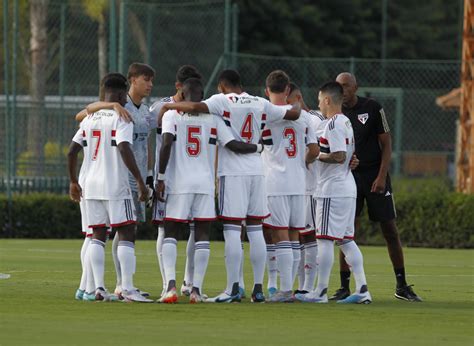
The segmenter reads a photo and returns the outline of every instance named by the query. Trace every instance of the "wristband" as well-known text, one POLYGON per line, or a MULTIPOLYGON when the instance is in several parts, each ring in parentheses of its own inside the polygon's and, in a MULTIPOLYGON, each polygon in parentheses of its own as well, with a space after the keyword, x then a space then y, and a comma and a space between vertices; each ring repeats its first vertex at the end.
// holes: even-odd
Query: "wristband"
POLYGON ((159 180, 164 181, 165 179, 165 174, 159 173, 158 174, 157 180, 159 180))
POLYGON ((257 145, 257 149, 256 152, 258 153, 262 153, 264 149, 264 148, 263 144, 259 143, 257 144, 255 145, 257 145))

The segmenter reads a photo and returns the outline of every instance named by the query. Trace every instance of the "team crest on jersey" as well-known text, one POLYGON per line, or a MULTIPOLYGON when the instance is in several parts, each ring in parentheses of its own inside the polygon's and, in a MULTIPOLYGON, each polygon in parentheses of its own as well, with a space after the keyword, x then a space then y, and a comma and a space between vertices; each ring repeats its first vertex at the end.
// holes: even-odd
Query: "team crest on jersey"
POLYGON ((239 97, 235 96, 229 96, 230 101, 234 103, 237 103, 239 99, 239 97))
POLYGON ((365 124, 367 121, 369 116, 368 113, 364 113, 362 114, 358 114, 358 119, 361 123, 365 125, 365 124))

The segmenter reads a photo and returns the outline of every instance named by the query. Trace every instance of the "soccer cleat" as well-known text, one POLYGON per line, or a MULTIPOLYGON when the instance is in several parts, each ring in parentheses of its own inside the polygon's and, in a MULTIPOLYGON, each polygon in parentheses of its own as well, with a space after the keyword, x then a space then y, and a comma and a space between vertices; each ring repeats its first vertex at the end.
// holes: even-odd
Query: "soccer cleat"
POLYGON ((180 292, 182 296, 190 296, 190 295, 192 291, 192 287, 193 287, 192 283, 183 283, 181 287, 180 292))
POLYGON ((239 294, 241 299, 242 299, 246 298, 246 293, 244 288, 240 287, 239 288, 239 294))
POLYGON ((94 293, 90 293, 84 292, 82 299, 84 301, 95 301, 96 299, 95 291, 94 293))
MULTIPOLYGON (((115 291, 114 289, 114 294, 119 298, 117 299, 122 300, 123 299, 122 294, 122 287, 120 286, 116 286, 115 291)), ((133 289, 138 292, 138 293, 144 297, 148 297, 151 295, 147 292, 139 290, 141 289, 135 288, 133 289)))
POLYGON ((193 304, 200 303, 204 302, 204 298, 200 295, 195 292, 192 292, 189 297, 190 297, 190 301, 189 299, 190 304, 193 304))
POLYGON ((96 289, 95 294, 95 300, 98 301, 110 302, 119 300, 118 299, 117 295, 111 294, 106 290, 104 288, 100 287, 101 288, 96 289))
POLYGON ((413 291, 412 286, 414 285, 408 285, 401 287, 397 287, 396 290, 395 294, 394 294, 397 299, 403 300, 411 302, 421 302, 423 301, 421 297, 420 297, 413 291))
POLYGON ((85 290, 77 289, 75 295, 75 299, 78 300, 83 300, 83 295, 84 297, 85 290))
POLYGON ((317 294, 315 290, 311 292, 306 294, 296 294, 295 297, 298 300, 305 303, 328 303, 328 299, 327 294, 317 294))
POLYGON ((297 294, 305 294, 309 293, 308 291, 304 290, 295 290, 294 292, 295 296, 297 294))
POLYGON ((143 296, 139 290, 132 290, 128 291, 124 289, 121 293, 121 295, 122 299, 126 302, 134 302, 151 303, 154 301, 143 296))
POLYGON ((273 287, 269 287, 271 288, 268 288, 268 294, 269 298, 270 298, 278 292, 277 288, 273 287))
POLYGON ((338 301, 346 298, 350 296, 350 294, 351 294, 349 289, 342 287, 341 287, 328 299, 338 301))
POLYGON ((369 304, 373 301, 372 300, 370 293, 367 291, 363 293, 355 293, 344 299, 340 300, 337 301, 338 304, 369 304))
POLYGON ((219 295, 215 297, 206 299, 205 302, 210 303, 224 303, 241 302, 240 294, 232 295, 230 295, 225 292, 224 292, 219 295))
POLYGON ((253 293, 251 297, 251 302, 254 303, 265 303, 266 299, 263 293, 264 292, 255 292, 257 293, 253 293))
POLYGON ((276 292, 273 296, 268 299, 268 302, 274 303, 277 302, 283 302, 287 303, 294 302, 295 298, 294 300, 293 292, 290 290, 288 291, 280 291, 276 292))
POLYGON ((173 304, 177 302, 178 300, 178 296, 176 290, 176 288, 172 288, 172 289, 165 293, 158 301, 160 303, 173 304))

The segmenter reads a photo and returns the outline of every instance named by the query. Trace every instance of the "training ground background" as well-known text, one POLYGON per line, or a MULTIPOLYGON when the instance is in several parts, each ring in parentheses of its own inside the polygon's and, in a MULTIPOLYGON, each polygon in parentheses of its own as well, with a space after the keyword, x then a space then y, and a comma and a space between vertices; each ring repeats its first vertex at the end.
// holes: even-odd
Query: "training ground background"
MULTIPOLYGON (((79 255, 82 240, 10 240, 0 239, 0 273, 10 274, 11 278, 0 280, 0 345, 39 344, 85 345, 90 344, 150 344, 227 345, 231 344, 250 345, 326 345, 330 344, 363 345, 410 345, 417 344, 474 345, 474 254, 473 250, 405 248, 408 282, 416 285, 415 290, 425 301, 421 303, 407 303, 393 298, 395 281, 386 249, 382 247, 362 247, 368 282, 374 301, 371 305, 343 306, 332 303, 325 305, 295 303, 289 304, 251 304, 248 298, 240 304, 211 304, 189 305, 187 298, 180 298, 179 303, 174 305, 122 303, 93 303, 74 300, 74 294, 79 282, 81 272, 79 255)), ((157 264, 154 241, 137 241, 137 272, 135 276, 135 284, 157 298, 161 290, 161 279, 157 264)), ((212 242, 210 261, 203 291, 211 296, 220 293, 225 285, 224 251, 222 242, 212 242)), ((115 288, 115 274, 110 252, 110 244, 106 246, 106 284, 109 291, 115 288)), ((183 276, 186 242, 179 242, 178 249, 177 280, 181 280, 183 276)), ((252 271, 248 256, 249 244, 245 243, 245 274, 247 296, 252 284, 252 271)), ((336 259, 329 289, 332 293, 339 283, 336 259)))

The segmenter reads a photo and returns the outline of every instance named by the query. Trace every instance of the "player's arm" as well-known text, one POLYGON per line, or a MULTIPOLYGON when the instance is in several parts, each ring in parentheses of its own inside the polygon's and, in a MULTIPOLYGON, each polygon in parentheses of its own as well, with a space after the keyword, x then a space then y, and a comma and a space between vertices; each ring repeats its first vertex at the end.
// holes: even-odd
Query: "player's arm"
POLYGON ((332 152, 327 154, 325 153, 320 153, 318 157, 318 161, 319 160, 326 163, 335 164, 341 164, 345 162, 346 158, 346 152, 344 151, 339 151, 337 152, 332 152))
POLYGON ((346 125, 336 120, 333 128, 327 130, 319 140, 321 154, 317 157, 320 161, 331 164, 341 164, 345 162, 347 153, 346 140, 346 134, 344 129, 346 125))
POLYGON ((87 117, 88 113, 87 114, 87 109, 84 109, 82 110, 76 114, 75 119, 77 122, 81 122, 83 119, 87 117))
POLYGON ((317 138, 315 130, 316 125, 310 117, 305 117, 307 124, 306 138, 307 146, 306 144, 307 149, 305 157, 306 167, 308 168, 309 164, 313 163, 316 159, 320 152, 317 138))
MULTIPOLYGON (((88 114, 92 114, 102 109, 110 109, 116 111, 121 119, 128 123, 129 122, 133 122, 133 120, 129 112, 121 105, 117 102, 110 102, 98 101, 88 105, 86 108, 86 115, 88 114)), ((77 115, 76 116, 76 120, 78 120, 77 115)))
POLYGON ((297 103, 292 104, 292 108, 286 111, 284 118, 286 120, 295 120, 299 119, 301 112, 301 105, 299 102, 295 102, 297 103))
POLYGON ((307 145, 307 150, 305 158, 306 166, 307 167, 311 164, 317 159, 318 155, 320 155, 320 151, 319 146, 315 143, 311 143, 307 145))
POLYGON ((378 173, 377 177, 372 184, 371 192, 384 193, 385 191, 387 174, 390 166, 392 147, 391 139, 390 130, 386 116, 384 111, 382 107, 377 104, 378 112, 376 119, 375 125, 375 129, 377 133, 378 137, 379 144, 381 149, 381 162, 378 173))
POLYGON ((175 136, 171 133, 165 132, 162 136, 162 145, 160 151, 159 169, 158 178, 158 182, 156 190, 157 192, 157 196, 160 201, 165 202, 164 195, 165 190, 165 186, 164 182, 166 169, 168 165, 171 153, 171 151, 175 136))
POLYGON ((82 195, 82 190, 79 184, 78 185, 77 169, 78 153, 82 150, 82 146, 74 141, 72 141, 70 145, 67 157, 68 159, 68 170, 70 181, 70 185, 69 190, 70 198, 74 201, 79 202, 82 195))
POLYGON ((172 103, 167 103, 163 105, 159 113, 158 118, 158 124, 160 124, 164 113, 170 110, 175 110, 187 113, 191 113, 195 114, 200 113, 210 113, 207 104, 203 102, 196 102, 182 101, 184 102, 172 103))
POLYGON ((118 144, 118 148, 124 163, 137 182, 140 191, 139 198, 140 201, 145 201, 147 197, 148 193, 147 189, 144 182, 142 178, 134 156, 133 152, 131 148, 131 142, 124 141, 118 144))
POLYGON ((252 144, 239 141, 235 140, 232 140, 226 144, 225 147, 232 151, 236 153, 243 154, 255 153, 256 152, 261 153, 263 150, 263 144, 252 144))

